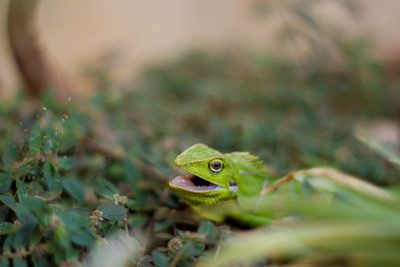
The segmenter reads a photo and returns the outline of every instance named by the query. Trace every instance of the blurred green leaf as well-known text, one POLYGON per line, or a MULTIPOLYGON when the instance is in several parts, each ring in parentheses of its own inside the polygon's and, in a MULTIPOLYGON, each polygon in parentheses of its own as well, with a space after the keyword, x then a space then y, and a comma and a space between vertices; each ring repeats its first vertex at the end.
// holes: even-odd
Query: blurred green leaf
POLYGON ((38 225, 36 220, 29 220, 31 221, 23 220, 21 218, 22 224, 22 225, 18 231, 14 234, 15 236, 13 241, 13 245, 14 249, 19 249, 27 247, 30 245, 30 241, 35 230, 37 226, 38 225))
POLYGON ((42 212, 44 212, 45 211, 47 207, 46 203, 42 200, 38 198, 30 197, 26 197, 22 199, 21 199, 19 203, 19 205, 23 205, 26 209, 31 211, 36 214, 40 216, 42 212))
POLYGON ((57 175, 52 172, 51 165, 49 161, 46 161, 43 167, 44 177, 46 184, 50 190, 56 189, 60 189, 62 188, 62 184, 60 180, 61 179, 57 179, 57 175))
POLYGON ((0 261, 0 267, 8 267, 9 266, 9 262, 7 258, 1 258, 0 261))
POLYGON ((70 196, 74 198, 77 202, 82 203, 85 201, 85 187, 79 180, 72 178, 63 178, 62 181, 63 186, 70 196))
POLYGON ((357 138, 361 141, 368 147, 377 153, 382 156, 397 167, 400 168, 400 155, 395 151, 389 147, 379 142, 373 138, 372 137, 368 137, 359 133, 355 135, 357 136, 357 138))
POLYGON ((48 127, 48 129, 46 131, 46 138, 44 139, 43 146, 43 152, 46 154, 50 154, 59 152, 58 151, 59 145, 59 141, 57 137, 58 136, 57 131, 54 127, 48 127))
POLYGON ((153 263, 154 261, 155 266, 160 267, 167 267, 169 264, 169 259, 167 255, 159 251, 153 251, 151 255, 152 255, 153 263))
POLYGON ((20 229, 21 227, 21 225, 19 224, 14 224, 7 222, 1 222, 0 225, 0 235, 7 235, 13 233, 14 233, 20 229))
POLYGON ((35 253, 34 255, 33 253, 32 259, 34 267, 50 267, 49 259, 43 255, 39 255, 35 253))
POLYGON ((59 157, 57 160, 57 166, 59 170, 69 170, 75 167, 76 167, 77 164, 75 159, 66 157, 59 157))
POLYGON ((98 187, 97 189, 101 195, 106 196, 112 196, 115 194, 119 194, 119 190, 110 182, 107 180, 103 178, 100 177, 96 179, 98 187))
POLYGON ((189 241, 185 246, 185 250, 189 257, 196 257, 203 254, 205 250, 205 244, 197 242, 191 241, 189 241))
POLYGON ((89 212, 86 212, 82 210, 68 209, 70 210, 63 210, 65 211, 58 210, 56 213, 58 217, 62 220, 65 225, 66 228, 72 231, 90 226, 89 216, 89 212))
POLYGON ((120 220, 124 218, 128 211, 129 210, 124 207, 119 205, 109 204, 106 204, 99 206, 98 209, 103 212, 103 218, 107 220, 114 221, 120 220))
POLYGON ((129 225, 130 225, 135 228, 141 228, 148 222, 149 218, 146 216, 142 214, 135 214, 135 215, 130 217, 129 220, 129 225))
POLYGON ((30 151, 34 154, 38 154, 41 152, 42 142, 42 133, 39 120, 37 121, 33 127, 31 131, 31 134, 29 140, 29 147, 30 151))
POLYGON ((17 187, 16 195, 18 200, 20 200, 28 196, 28 190, 27 185, 23 179, 20 178, 16 180, 16 189, 17 187))
POLYGON ((130 157, 125 157, 124 162, 124 166, 126 174, 128 179, 136 189, 136 186, 135 186, 141 178, 141 177, 140 173, 132 163, 132 161, 130 157))
POLYGON ((13 248, 13 244, 15 237, 15 235, 13 234, 9 235, 5 238, 5 240, 3 246, 3 251, 6 251, 11 252, 13 248))
POLYGON ((12 164, 17 160, 17 150, 15 146, 16 145, 12 143, 14 142, 9 141, 8 145, 7 143, 5 148, 2 154, 2 162, 4 166, 8 169, 10 169, 12 164))
POLYGON ((6 221, 10 214, 10 210, 7 206, 3 205, 2 207, 0 204, 0 222, 2 222, 6 221))
POLYGON ((6 193, 10 188, 12 184, 13 180, 11 175, 4 173, 0 172, 0 194, 6 193))
POLYGON ((28 267, 28 264, 27 263, 23 258, 19 257, 14 257, 12 261, 13 263, 13 267, 28 267))
POLYGON ((67 230, 65 229, 64 225, 59 225, 54 228, 54 239, 58 245, 65 249, 68 249, 70 246, 70 241, 67 230))
POLYGON ((212 222, 208 221, 203 221, 200 225, 197 232, 205 236, 208 242, 214 242, 218 235, 218 230, 217 228, 212 222))
POLYGON ((83 229, 85 230, 71 231, 69 233, 69 237, 73 243, 79 246, 84 247, 88 247, 92 245, 95 240, 95 238, 93 234, 87 229, 83 229))
POLYGON ((27 223, 31 221, 33 222, 36 220, 34 215, 27 206, 19 203, 17 203, 15 211, 15 213, 18 219, 19 220, 24 223, 27 223))
POLYGON ((10 208, 10 209, 15 210, 16 206, 16 202, 13 196, 9 195, 0 195, 0 201, 5 205, 10 208))

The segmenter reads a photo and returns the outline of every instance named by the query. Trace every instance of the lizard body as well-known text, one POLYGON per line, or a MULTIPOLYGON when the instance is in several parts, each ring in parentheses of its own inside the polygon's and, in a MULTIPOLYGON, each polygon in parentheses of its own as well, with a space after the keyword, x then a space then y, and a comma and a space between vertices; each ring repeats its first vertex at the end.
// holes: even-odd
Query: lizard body
POLYGON ((325 196, 330 194, 336 196, 348 192, 354 192, 376 196, 383 199, 388 199, 392 198, 386 191, 354 177, 330 168, 316 168, 292 173, 278 180, 274 180, 268 173, 266 167, 260 159, 246 152, 222 153, 203 144, 195 144, 176 157, 175 164, 190 174, 178 176, 169 182, 169 186, 180 195, 182 199, 205 218, 216 221, 220 221, 230 218, 244 225, 257 226, 271 223, 273 218, 261 214, 257 214, 254 199, 261 199, 266 195, 271 196, 270 192, 279 190, 285 192, 292 190, 299 196, 304 189, 321 193, 325 196), (283 186, 294 180, 291 186, 283 186))

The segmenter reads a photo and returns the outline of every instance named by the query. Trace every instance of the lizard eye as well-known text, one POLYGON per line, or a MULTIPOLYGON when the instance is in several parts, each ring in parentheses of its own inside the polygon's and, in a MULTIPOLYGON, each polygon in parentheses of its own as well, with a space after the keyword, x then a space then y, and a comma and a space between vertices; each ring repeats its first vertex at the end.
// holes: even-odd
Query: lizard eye
POLYGON ((219 159, 218 159, 211 161, 209 164, 209 168, 212 173, 217 173, 221 172, 224 166, 223 167, 223 162, 219 159))

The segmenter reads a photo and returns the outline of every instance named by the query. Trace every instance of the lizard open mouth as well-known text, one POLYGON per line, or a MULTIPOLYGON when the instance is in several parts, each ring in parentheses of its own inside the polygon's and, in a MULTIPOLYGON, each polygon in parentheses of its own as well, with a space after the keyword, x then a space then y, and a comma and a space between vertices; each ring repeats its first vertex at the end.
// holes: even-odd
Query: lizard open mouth
POLYGON ((195 192, 204 192, 211 191, 222 188, 222 187, 216 184, 214 184, 202 178, 195 175, 188 175, 184 176, 178 176, 173 179, 169 183, 171 187, 176 187, 190 191, 195 192))

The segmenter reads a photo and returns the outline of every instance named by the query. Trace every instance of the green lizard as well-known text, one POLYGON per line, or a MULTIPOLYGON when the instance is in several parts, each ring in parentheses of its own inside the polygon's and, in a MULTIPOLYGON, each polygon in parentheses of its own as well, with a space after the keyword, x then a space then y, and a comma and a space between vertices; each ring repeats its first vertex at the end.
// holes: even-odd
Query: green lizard
POLYGON ((338 184, 359 192, 370 194, 384 198, 391 198, 386 191, 351 176, 329 168, 316 168, 292 173, 278 180, 272 178, 268 173, 266 167, 260 159, 246 152, 221 153, 203 144, 195 144, 176 157, 175 164, 190 174, 178 176, 169 182, 169 186, 180 195, 182 199, 204 217, 211 220, 220 221, 230 218, 242 224, 253 226, 263 225, 271 223, 273 219, 267 216, 258 214, 254 203, 254 198, 262 199, 266 195, 280 188, 284 185, 293 180, 299 184, 305 181, 315 189, 336 192, 338 184))
POLYGON ((185 202, 186 202, 203 216, 211 220, 220 221, 227 217, 231 217, 237 221, 252 225, 256 225, 268 223, 270 219, 258 216, 245 212, 241 207, 240 202, 243 197, 251 197, 257 195, 263 188, 264 183, 269 180, 266 168, 258 158, 245 152, 235 152, 227 154, 223 154, 202 144, 196 144, 189 148, 175 158, 176 165, 190 173, 190 175, 184 176, 179 176, 172 180, 169 184, 172 189, 178 192, 185 202), (223 211, 229 211, 229 215, 224 213, 223 211))

